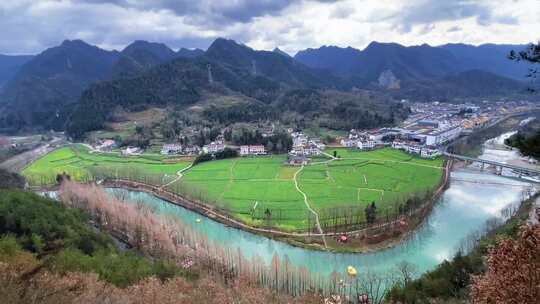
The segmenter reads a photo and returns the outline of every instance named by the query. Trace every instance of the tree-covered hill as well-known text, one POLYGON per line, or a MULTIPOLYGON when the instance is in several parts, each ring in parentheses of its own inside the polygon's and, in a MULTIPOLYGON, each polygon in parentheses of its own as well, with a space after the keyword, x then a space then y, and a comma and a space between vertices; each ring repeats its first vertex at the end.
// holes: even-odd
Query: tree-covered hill
POLYGON ((109 121, 118 107, 128 111, 139 110, 149 106, 187 108, 196 104, 202 107, 204 119, 226 125, 233 122, 265 120, 280 120, 284 112, 296 113, 298 120, 319 119, 323 125, 335 128, 370 127, 392 124, 406 116, 406 109, 396 106, 394 102, 373 94, 332 90, 338 84, 337 77, 322 73, 275 52, 257 51, 229 40, 219 39, 208 50, 205 55, 194 58, 180 58, 157 66, 139 76, 95 84, 85 91, 68 124, 67 130, 70 135, 76 138, 82 137, 85 132, 103 128, 105 122, 109 121), (234 96, 234 99, 243 101, 234 105, 220 104, 219 97, 234 96), (212 100, 212 107, 208 107, 208 100, 212 100), (92 117, 88 117, 87 113, 93 113, 92 117))
MULTIPOLYGON (((155 106, 186 106, 212 99, 212 103, 220 108, 218 97, 234 96, 250 105, 247 113, 264 112, 248 118, 274 118, 274 114, 286 111, 319 119, 326 125, 341 125, 324 118, 337 111, 327 106, 350 98, 363 101, 358 103, 392 102, 385 95, 397 99, 407 98, 416 101, 456 101, 492 98, 532 98, 523 93, 523 85, 516 80, 524 67, 507 59, 505 54, 513 45, 484 45, 476 47, 465 45, 447 45, 436 47, 425 45, 407 47, 394 43, 372 43, 363 50, 330 46, 301 51, 293 58, 277 49, 273 51, 259 51, 231 40, 218 38, 204 51, 183 48, 175 52, 163 44, 137 40, 120 52, 103 50, 79 40, 66 41, 59 46, 51 48, 32 58, 20 67, 0 91, 0 130, 16 132, 31 129, 46 129, 67 130, 77 138, 87 131, 101 127, 117 109, 130 111, 155 106), (324 98, 324 102, 302 98, 301 90, 313 90, 333 98, 324 98), (372 92, 359 98, 357 91, 368 90, 372 92), (296 105, 290 105, 286 102, 291 95, 296 105), (211 69, 211 84, 208 69, 211 69)), ((386 115, 371 109, 367 125, 378 125, 374 122, 389 123, 393 119, 382 119, 386 115)), ((353 112, 359 117, 366 118, 365 111, 353 112)), ((359 125, 355 122, 346 121, 342 125, 359 125)), ((394 116, 403 116, 401 111, 394 116)), ((301 121, 304 117, 293 117, 301 121)))
POLYGON ((66 108, 78 101, 81 92, 94 82, 106 79, 112 66, 117 60, 119 56, 118 52, 111 52, 103 50, 79 40, 70 41, 66 40, 59 46, 51 48, 36 56, 19 69, 18 73, 6 84, 0 98, 3 101, 0 106, 0 125, 18 130, 28 127, 40 126, 48 129, 52 128, 61 129, 68 116, 66 108))
POLYGON ((284 86, 295 87, 310 87, 314 88, 342 86, 342 80, 330 74, 322 72, 316 69, 310 68, 290 58, 276 52, 262 51, 254 50, 244 45, 239 44, 232 40, 220 38, 215 40, 205 53, 206 57, 213 62, 217 62, 236 71, 250 74, 253 76, 263 76, 279 83, 284 86))
POLYGON ((33 58, 33 56, 14 56, 4 55, 0 54, 0 92, 3 86, 17 73, 21 66, 23 66, 27 62, 33 58))
POLYGON ((144 41, 135 41, 120 52, 105 50, 89 44, 81 40, 66 40, 60 45, 46 50, 35 56, 0 56, 0 63, 0 119, 0 129, 16 130, 40 128, 62 130, 73 109, 74 104, 78 102, 83 91, 93 84, 113 79, 131 78, 140 75, 155 66, 172 60, 179 57, 195 57, 200 55, 201 50, 192 50, 182 49, 177 53, 163 44, 144 41), (3 80, 9 80, 6 84, 3 80))
POLYGON ((134 77, 157 65, 174 59, 177 55, 176 53, 164 44, 147 42, 148 41, 137 40, 122 50, 121 55, 117 62, 113 66, 111 72, 111 77, 116 79, 134 77))
POLYGON ((411 82, 405 82, 401 89, 392 91, 393 96, 399 99, 406 98, 411 100, 427 102, 436 101, 479 100, 494 98, 499 99, 524 98, 532 98, 527 92, 527 83, 504 77, 482 70, 470 70, 462 72, 437 78, 411 82))
POLYGON ((448 44, 440 46, 430 46, 426 44, 418 46, 405 46, 395 43, 386 43, 372 42, 365 49, 361 50, 349 47, 345 48, 333 46, 324 46, 320 48, 302 50, 295 55, 296 60, 314 68, 323 68, 337 73, 350 80, 357 85, 366 85, 379 82, 379 78, 384 72, 389 71, 401 82, 400 87, 405 87, 419 81, 431 80, 471 70, 483 70, 504 77, 522 81, 528 71, 527 66, 510 61, 507 57, 511 50, 522 50, 524 45, 502 45, 488 44, 477 46, 462 44, 448 44))

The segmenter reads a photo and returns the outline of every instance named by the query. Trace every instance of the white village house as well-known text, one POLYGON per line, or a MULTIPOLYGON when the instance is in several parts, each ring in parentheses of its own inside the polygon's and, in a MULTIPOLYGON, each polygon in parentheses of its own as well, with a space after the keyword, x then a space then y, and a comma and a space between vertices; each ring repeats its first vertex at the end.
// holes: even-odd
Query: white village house
POLYGON ((315 146, 321 151, 325 151, 323 150, 327 147, 326 146, 320 139, 316 138, 309 140, 309 143, 315 146))
POLYGON ((162 155, 174 155, 182 153, 182 145, 178 144, 167 144, 163 145, 161 152, 162 155))
POLYGON ((357 148, 361 150, 371 150, 375 148, 375 141, 371 139, 367 138, 366 139, 362 139, 357 141, 357 148))
POLYGON ((111 139, 108 139, 103 141, 102 140, 101 144, 96 147, 97 150, 104 152, 108 152, 112 150, 112 149, 116 147, 116 143, 115 141, 111 139))
POLYGON ((346 147, 350 148, 355 146, 357 142, 355 139, 354 139, 345 138, 341 140, 340 143, 343 147, 346 147))
POLYGON ((425 146, 419 145, 418 143, 414 142, 409 142, 399 141, 397 140, 392 143, 392 147, 396 149, 399 149, 412 154, 416 154, 423 158, 433 158, 437 157, 441 155, 441 152, 437 149, 425 146))
POLYGON ((243 145, 241 146, 240 147, 240 156, 255 155, 263 155, 267 154, 267 153, 264 146, 262 145, 243 145))
POLYGON ((121 151, 121 154, 125 156, 134 155, 139 155, 143 153, 143 151, 141 148, 135 147, 127 147, 121 151))
POLYGON ((302 146, 308 143, 308 137, 301 132, 295 132, 291 134, 291 136, 293 140, 293 146, 302 146))
POLYGON ((441 155, 441 153, 440 151, 436 149, 432 149, 427 147, 423 147, 420 155, 423 158, 435 158, 441 155))
POLYGON ((211 142, 210 144, 203 146, 203 152, 211 154, 223 151, 225 149, 225 145, 221 142, 211 142))

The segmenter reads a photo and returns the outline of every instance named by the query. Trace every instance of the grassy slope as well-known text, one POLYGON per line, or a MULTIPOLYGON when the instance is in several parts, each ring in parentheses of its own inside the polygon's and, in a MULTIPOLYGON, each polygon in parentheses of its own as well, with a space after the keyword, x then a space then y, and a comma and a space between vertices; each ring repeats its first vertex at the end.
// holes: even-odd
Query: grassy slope
POLYGON ((38 263, 43 265, 45 269, 61 273, 72 271, 87 273, 92 272, 97 273, 100 279, 122 287, 130 285, 150 276, 157 276, 163 279, 184 273, 181 269, 164 260, 153 260, 147 259, 134 252, 118 250, 110 236, 104 233, 97 232, 91 227, 87 225, 88 217, 77 209, 67 208, 55 201, 41 197, 33 193, 16 190, 0 190, 0 262, 5 262, 6 256, 2 249, 9 243, 16 243, 13 247, 30 251, 41 259, 38 263))

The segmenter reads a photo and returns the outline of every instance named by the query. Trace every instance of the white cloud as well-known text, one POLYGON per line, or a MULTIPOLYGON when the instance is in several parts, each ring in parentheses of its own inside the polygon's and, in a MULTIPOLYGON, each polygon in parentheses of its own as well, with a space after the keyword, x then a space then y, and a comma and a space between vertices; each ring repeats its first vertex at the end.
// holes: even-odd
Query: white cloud
POLYGON ((128 0, 19 0, 0 2, 0 53, 37 53, 48 47, 59 44, 62 40, 79 38, 102 47, 120 49, 135 39, 143 39, 165 43, 174 48, 185 47, 206 47, 217 37, 232 38, 256 48, 271 49, 277 46, 290 53, 309 47, 324 45, 351 46, 362 49, 372 41, 393 42, 409 45, 427 43, 433 45, 461 42, 475 44, 488 43, 524 43, 538 40, 540 36, 536 29, 540 28, 540 0, 467 1, 463 0, 414 0, 410 1, 384 0, 377 1, 361 0, 343 0, 339 1, 307 0, 252 1, 248 0, 197 1, 149 0, 134 1, 128 0))

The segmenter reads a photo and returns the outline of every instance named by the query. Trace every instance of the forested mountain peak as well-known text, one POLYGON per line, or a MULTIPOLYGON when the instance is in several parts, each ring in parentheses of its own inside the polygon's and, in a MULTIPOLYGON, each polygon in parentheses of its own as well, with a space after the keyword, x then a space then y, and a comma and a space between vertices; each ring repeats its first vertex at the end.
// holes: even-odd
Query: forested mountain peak
POLYGON ((197 48, 195 49, 180 48, 177 52, 176 54, 179 58, 180 57, 192 58, 204 55, 205 52, 202 50, 197 48))
POLYGON ((82 91, 91 83, 102 80, 107 79, 110 74, 111 68, 117 61, 120 56, 118 52, 104 50, 80 40, 65 40, 58 46, 50 48, 35 56, 23 65, 5 86, 0 97, 5 106, 0 113, 0 124, 15 129, 38 126, 61 129, 67 117, 67 110, 69 106, 77 101, 82 91))
POLYGON ((151 52, 155 55, 161 60, 169 60, 175 57, 175 52, 166 45, 162 43, 158 43, 141 40, 137 40, 127 46, 122 50, 122 54, 127 55, 131 55, 135 52, 141 50, 145 50, 151 52))
POLYGON ((277 47, 273 49, 273 53, 274 52, 278 54, 282 55, 288 58, 291 58, 291 56, 287 53, 283 51, 278 47, 277 47))

